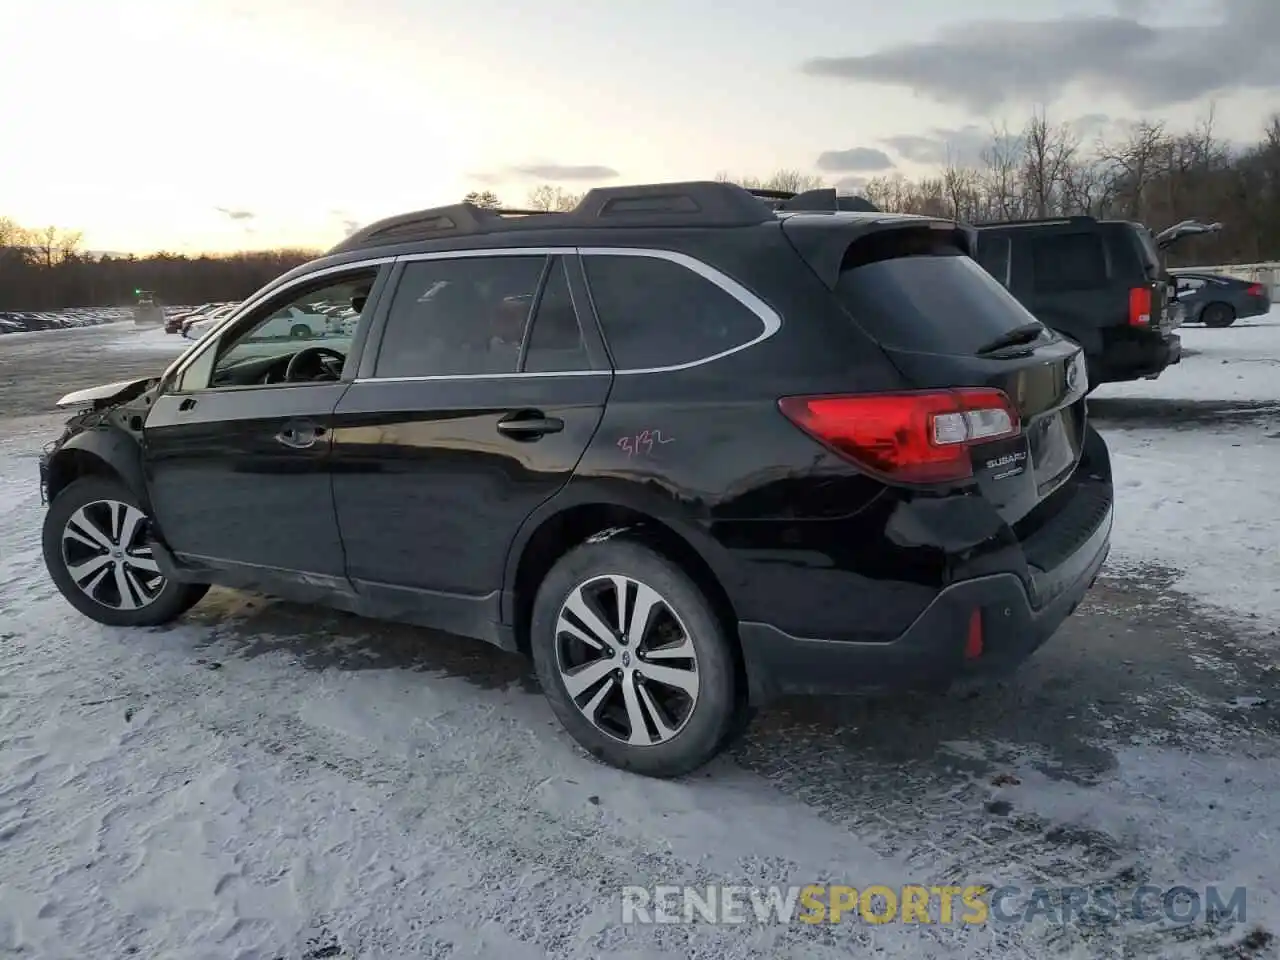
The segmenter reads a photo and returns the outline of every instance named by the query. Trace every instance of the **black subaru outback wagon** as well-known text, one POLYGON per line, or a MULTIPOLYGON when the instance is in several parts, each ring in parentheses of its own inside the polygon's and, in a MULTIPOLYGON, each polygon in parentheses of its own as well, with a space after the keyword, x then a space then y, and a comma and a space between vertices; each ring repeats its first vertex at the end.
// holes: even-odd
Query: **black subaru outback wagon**
POLYGON ((961 675, 1012 668, 1052 634, 1090 587, 1109 550, 1113 496, 1108 449, 1086 420, 1086 372, 1080 349, 1044 327, 971 258, 972 232, 948 220, 848 211, 832 190, 766 200, 729 183, 696 182, 595 189, 569 214, 510 215, 463 204, 382 220, 262 289, 156 378, 81 391, 59 402, 80 410, 43 458, 44 554, 53 580, 76 609, 105 625, 148 626, 177 618, 216 583, 438 628, 530 654, 552 707, 577 742, 609 763, 654 776, 680 775, 716 755, 757 705, 778 694, 937 687, 961 675), (255 335, 278 313, 314 300, 349 301, 360 313, 353 332, 309 341, 255 335))

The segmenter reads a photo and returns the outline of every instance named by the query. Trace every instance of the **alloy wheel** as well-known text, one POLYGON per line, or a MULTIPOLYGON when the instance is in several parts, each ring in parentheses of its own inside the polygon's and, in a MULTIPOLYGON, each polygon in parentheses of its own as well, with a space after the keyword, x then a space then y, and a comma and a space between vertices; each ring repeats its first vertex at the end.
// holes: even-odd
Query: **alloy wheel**
POLYGON ((696 654, 687 627, 669 603, 653 588, 632 578, 616 574, 592 578, 573 589, 558 614, 556 628, 556 664, 567 693, 576 707, 598 730, 615 739, 636 747, 662 744, 678 734, 692 714, 698 698, 699 682, 696 654))
POLYGON ((72 513, 64 526, 61 539, 63 564, 79 590, 96 603, 117 610, 138 610, 152 604, 163 590, 166 582, 146 541, 147 516, 136 507, 116 500, 97 500, 84 505, 72 513))

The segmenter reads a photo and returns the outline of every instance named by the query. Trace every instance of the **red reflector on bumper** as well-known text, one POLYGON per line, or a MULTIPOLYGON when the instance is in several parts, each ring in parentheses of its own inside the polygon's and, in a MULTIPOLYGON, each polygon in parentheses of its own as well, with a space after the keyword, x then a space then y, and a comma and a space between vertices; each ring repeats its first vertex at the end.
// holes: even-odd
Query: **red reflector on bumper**
POLYGON ((969 620, 964 651, 964 659, 970 660, 979 658, 983 652, 983 637, 981 611, 976 609, 971 612, 969 620))

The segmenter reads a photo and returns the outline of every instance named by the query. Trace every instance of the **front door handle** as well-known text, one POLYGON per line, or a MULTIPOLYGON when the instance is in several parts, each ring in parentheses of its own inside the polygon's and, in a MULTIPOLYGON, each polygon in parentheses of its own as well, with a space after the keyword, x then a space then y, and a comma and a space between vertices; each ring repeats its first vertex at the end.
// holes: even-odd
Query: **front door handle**
POLYGON ((284 427, 274 436, 277 442, 294 449, 306 449, 314 445, 325 433, 325 428, 311 422, 291 422, 284 427))
POLYGON ((499 421, 496 426, 498 431, 517 440, 535 440, 546 434, 561 432, 564 428, 564 421, 558 418, 545 416, 539 411, 520 411, 499 421))

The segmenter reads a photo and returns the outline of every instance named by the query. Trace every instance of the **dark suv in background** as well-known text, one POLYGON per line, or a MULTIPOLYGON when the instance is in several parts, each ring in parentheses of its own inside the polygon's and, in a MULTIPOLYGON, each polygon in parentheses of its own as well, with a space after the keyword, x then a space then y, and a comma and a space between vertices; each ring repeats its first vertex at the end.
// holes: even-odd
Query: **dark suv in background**
POLYGON ((728 183, 698 182, 594 189, 568 214, 513 215, 462 204, 382 220, 259 291, 156 378, 80 391, 59 402, 80 409, 42 460, 45 563, 62 594, 85 615, 114 626, 156 625, 183 614, 215 582, 435 627, 529 654, 555 712, 578 743, 609 763, 659 777, 690 771, 719 752, 755 706, 778 694, 926 687, 1016 665, 1055 631, 1093 582, 1109 550, 1113 491, 1107 446, 1086 421, 1087 374, 1080 349, 1043 326, 971 258, 973 232, 948 220, 854 211, 831 190, 763 199, 728 183), (254 336, 281 309, 318 300, 352 304, 358 323, 308 340, 254 336))
POLYGON ((1181 359, 1181 340, 1173 332, 1182 322, 1172 278, 1164 269, 1162 251, 1183 237, 1219 229, 1187 220, 1156 236, 1140 222, 1079 217, 977 224, 978 240, 977 258, 1035 317, 1085 348, 1091 385, 1153 377, 1181 359))

